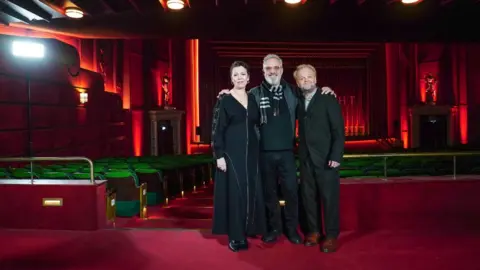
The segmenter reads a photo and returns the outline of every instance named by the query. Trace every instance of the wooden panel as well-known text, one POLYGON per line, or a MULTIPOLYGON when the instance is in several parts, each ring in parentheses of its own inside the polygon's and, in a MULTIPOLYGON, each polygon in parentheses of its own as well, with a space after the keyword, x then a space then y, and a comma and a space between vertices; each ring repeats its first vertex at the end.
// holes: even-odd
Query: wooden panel
POLYGON ((27 148, 27 131, 4 131, 0 133, 0 152, 1 156, 18 155, 25 155, 27 148))
POLYGON ((22 129, 27 129, 27 107, 23 105, 5 104, 0 104, 0 130, 22 129))
POLYGON ((27 92, 26 81, 19 78, 14 78, 16 77, 11 78, 4 75, 0 73, 0 102, 6 102, 4 101, 13 102, 27 102, 27 92))

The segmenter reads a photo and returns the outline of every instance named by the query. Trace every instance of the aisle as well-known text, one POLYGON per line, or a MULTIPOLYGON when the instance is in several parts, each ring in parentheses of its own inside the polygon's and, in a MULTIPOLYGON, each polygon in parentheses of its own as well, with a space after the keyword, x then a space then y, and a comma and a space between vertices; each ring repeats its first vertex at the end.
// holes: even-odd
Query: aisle
POLYGON ((200 188, 194 193, 188 193, 182 198, 171 200, 169 206, 165 207, 161 206, 149 206, 148 211, 148 219, 144 220, 137 218, 117 218, 116 228, 128 228, 173 229, 185 229, 208 230, 211 228, 213 209, 213 184, 204 188, 200 188))

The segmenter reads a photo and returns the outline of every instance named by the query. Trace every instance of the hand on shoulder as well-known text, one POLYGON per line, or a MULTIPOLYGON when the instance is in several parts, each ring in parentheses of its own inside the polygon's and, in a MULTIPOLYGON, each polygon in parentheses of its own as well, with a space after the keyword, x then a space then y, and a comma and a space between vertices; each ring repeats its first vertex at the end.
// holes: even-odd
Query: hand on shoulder
POLYGON ((329 87, 327 86, 323 86, 321 89, 321 94, 324 95, 331 95, 335 97, 336 98, 337 96, 335 92, 329 87))
POLYGON ((230 89, 223 89, 218 93, 217 98, 219 98, 226 94, 226 95, 230 95, 230 89))

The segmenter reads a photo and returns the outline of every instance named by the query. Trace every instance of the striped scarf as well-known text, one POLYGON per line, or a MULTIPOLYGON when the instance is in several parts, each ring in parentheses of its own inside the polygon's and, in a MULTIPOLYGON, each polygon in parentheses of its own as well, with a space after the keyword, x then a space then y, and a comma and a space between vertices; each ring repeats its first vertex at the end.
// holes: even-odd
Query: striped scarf
POLYGON ((278 116, 280 112, 279 106, 279 102, 283 99, 283 87, 281 84, 277 86, 270 85, 264 80, 260 86, 260 105, 259 103, 261 119, 261 124, 265 124, 268 122, 267 117, 267 109, 272 107, 273 112, 273 116, 278 116), (269 91, 273 93, 273 104, 271 104, 269 96, 265 96, 265 90, 269 91))

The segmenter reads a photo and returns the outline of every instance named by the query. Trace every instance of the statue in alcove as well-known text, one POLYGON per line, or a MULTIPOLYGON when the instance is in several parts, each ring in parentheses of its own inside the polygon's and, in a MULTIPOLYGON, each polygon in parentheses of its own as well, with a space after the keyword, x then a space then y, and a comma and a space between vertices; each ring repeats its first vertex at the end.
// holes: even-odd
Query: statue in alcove
POLYGON ((424 78, 425 82, 426 104, 430 105, 434 105, 436 104, 436 100, 437 88, 436 90, 437 82, 437 78, 435 77, 430 73, 427 73, 424 78))
POLYGON ((101 47, 99 48, 98 65, 99 73, 100 73, 103 79, 104 83, 104 88, 106 91, 107 87, 107 77, 106 70, 105 55, 105 51, 103 47, 101 47))
POLYGON ((164 109, 175 109, 175 108, 170 106, 171 104, 170 93, 168 87, 169 81, 170 83, 170 78, 167 73, 165 73, 162 79, 163 98, 163 105, 164 109))

